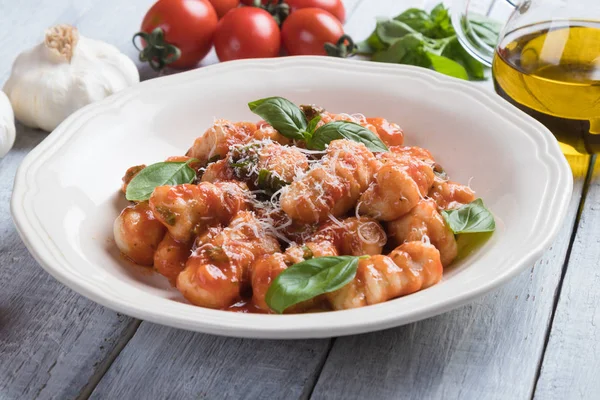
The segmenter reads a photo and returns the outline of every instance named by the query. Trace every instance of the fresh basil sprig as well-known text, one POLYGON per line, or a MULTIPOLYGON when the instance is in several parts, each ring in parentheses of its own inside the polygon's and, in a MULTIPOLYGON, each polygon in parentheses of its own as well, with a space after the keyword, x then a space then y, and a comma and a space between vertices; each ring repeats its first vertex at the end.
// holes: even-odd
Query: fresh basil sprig
POLYGON ((139 172, 129 183, 126 190, 126 199, 132 201, 144 201, 149 199, 155 188, 159 186, 192 183, 196 178, 196 171, 189 166, 189 162, 195 160, 189 160, 185 162, 161 162, 150 165, 139 172))
POLYGON ((495 221, 492 213, 484 206, 482 199, 478 198, 472 202, 454 210, 445 210, 441 212, 443 217, 454 234, 493 232, 495 229, 495 221))
POLYGON ((305 139, 308 122, 302 110, 293 103, 286 99, 281 97, 269 97, 248 103, 250 110, 261 117, 272 126, 280 133, 284 136, 292 139, 301 140, 305 139))
POLYGON ((346 285, 355 277, 360 257, 350 256, 338 256, 336 257, 318 257, 309 259, 291 266, 279 274, 267 291, 265 299, 270 308, 280 314, 289 307, 323 294, 335 291, 346 285))
POLYGON ((324 150, 327 144, 336 139, 347 139, 364 144, 370 151, 381 152, 389 151, 387 147, 374 133, 358 124, 347 121, 333 121, 316 128, 321 119, 320 114, 314 117, 308 123, 303 111, 293 103, 286 99, 279 97, 272 97, 253 101, 248 104, 251 111, 260 116, 284 136, 292 139, 305 141, 307 148, 313 150, 324 150))
POLYGON ((427 55, 432 69, 450 76, 465 80, 470 79, 467 70, 459 63, 447 57, 428 52, 427 55))
POLYGON ((495 47, 498 41, 500 32, 503 26, 503 24, 484 15, 475 13, 469 13, 468 24, 466 27, 467 34, 471 34, 469 28, 471 28, 474 34, 491 47, 495 47))
POLYGON ((258 188, 264 190, 266 194, 271 195, 278 191, 291 183, 282 179, 275 173, 266 169, 261 169, 256 180, 256 184, 258 188))
MULTIPOLYGON (((414 65, 432 69, 438 72, 463 79, 480 80, 485 79, 484 68, 482 64, 471 56, 460 44, 453 28, 448 10, 443 4, 439 4, 429 13, 421 9, 413 8, 409 9, 392 19, 378 20, 375 30, 365 41, 357 44, 357 53, 370 56, 373 61, 414 65)), ((467 33, 479 36, 484 42, 493 47, 498 40, 500 23, 481 15, 474 15, 469 17, 469 23, 466 27, 467 33)))
POLYGON ((310 141, 311 148, 317 150, 324 150, 327 144, 334 140, 341 139, 346 139, 362 143, 370 150, 376 152, 384 152, 388 151, 387 146, 372 132, 368 129, 356 123, 345 121, 334 121, 319 127, 314 133, 310 141))
POLYGON ((316 129, 317 124, 321 121, 322 118, 321 115, 317 115, 311 119, 309 123, 307 131, 312 135, 312 131, 313 133, 316 129))
POLYGON ((260 159, 260 151, 263 145, 260 143, 251 143, 250 145, 246 145, 230 149, 228 161, 230 167, 233 171, 234 175, 240 180, 247 182, 253 182, 257 188, 263 190, 266 195, 270 196, 285 186, 291 183, 284 180, 274 172, 263 168, 257 170, 260 159))

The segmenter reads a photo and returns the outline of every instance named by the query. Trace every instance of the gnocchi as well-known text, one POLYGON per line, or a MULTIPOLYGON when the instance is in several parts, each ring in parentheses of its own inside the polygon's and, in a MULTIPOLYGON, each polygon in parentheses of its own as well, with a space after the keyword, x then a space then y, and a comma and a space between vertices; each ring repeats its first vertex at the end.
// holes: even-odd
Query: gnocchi
MULTIPOLYGON (((458 250, 454 232, 444 214, 469 204, 476 199, 472 188, 449 180, 430 152, 420 147, 404 146, 405 133, 398 125, 383 118, 369 118, 359 114, 334 114, 312 105, 293 108, 291 117, 282 125, 266 121, 234 123, 220 118, 195 141, 185 156, 169 157, 166 162, 179 162, 183 183, 173 177, 157 182, 147 199, 137 199, 122 212, 113 224, 115 241, 122 254, 137 264, 151 266, 168 280, 192 305, 235 311, 271 313, 275 311, 290 313, 349 309, 379 303, 428 288, 442 280, 443 270, 456 258, 458 250), (289 275, 290 294, 297 298, 279 310, 271 304, 289 275), (310 142, 327 128, 329 123, 338 127, 323 149, 310 142), (302 282, 320 288, 312 295, 306 295, 302 282), (347 275, 335 275, 332 266, 347 275), (314 279, 330 279, 317 284, 314 279)), ((122 191, 126 194, 129 185, 137 185, 138 176, 144 175, 145 164, 128 168, 123 178, 122 191)))

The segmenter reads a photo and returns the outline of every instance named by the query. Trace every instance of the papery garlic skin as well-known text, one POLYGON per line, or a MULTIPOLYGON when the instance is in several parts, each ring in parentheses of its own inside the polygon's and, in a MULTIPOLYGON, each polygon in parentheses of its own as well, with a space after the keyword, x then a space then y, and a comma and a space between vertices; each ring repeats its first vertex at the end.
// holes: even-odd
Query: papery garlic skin
POLYGON ((14 120, 14 116, 12 108, 8 98, 4 93, 0 91, 0 158, 4 157, 13 146, 16 134, 16 130, 14 120))
POLYGON ((139 74, 135 64, 115 47, 106 43, 81 36, 74 27, 67 25, 60 25, 47 30, 46 41, 20 54, 14 62, 10 77, 3 89, 10 99, 17 120, 30 127, 51 131, 73 112, 86 105, 99 100, 139 82, 139 74))

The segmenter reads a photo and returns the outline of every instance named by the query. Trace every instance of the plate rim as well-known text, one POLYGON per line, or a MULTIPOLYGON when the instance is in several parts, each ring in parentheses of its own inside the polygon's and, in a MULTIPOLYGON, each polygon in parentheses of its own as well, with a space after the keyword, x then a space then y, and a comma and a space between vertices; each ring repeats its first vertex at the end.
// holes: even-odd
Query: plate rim
MULTIPOLYGON (((357 60, 341 60, 323 57, 300 56, 274 59, 242 60, 213 65, 169 76, 148 80, 79 110, 69 117, 23 159, 16 173, 11 202, 11 212, 17 231, 28 249, 39 264, 57 280, 73 290, 99 304, 139 319, 190 330, 226 336, 287 339, 328 337, 362 333, 402 325, 443 313, 467 303, 503 284, 537 260, 557 235, 568 210, 572 194, 573 180, 571 170, 553 135, 540 123, 488 90, 471 83, 444 76, 423 68, 399 65, 383 64, 357 60), (520 127, 535 143, 536 151, 535 159, 558 172, 555 176, 547 176, 555 181, 553 195, 545 194, 543 207, 556 211, 552 219, 546 218, 544 233, 528 251, 518 258, 516 265, 473 289, 469 289, 439 304, 430 304, 399 315, 388 315, 361 321, 353 321, 352 314, 357 315, 358 311, 382 306, 389 302, 360 309, 339 311, 332 313, 349 316, 345 322, 335 327, 314 327, 315 314, 275 315, 237 314, 218 310, 202 309, 210 321, 191 321, 184 315, 167 315, 154 312, 109 297, 82 280, 71 275, 61 267, 60 250, 50 248, 26 209, 27 200, 38 191, 34 179, 35 173, 43 163, 43 155, 50 156, 60 149, 61 145, 78 132, 77 128, 92 118, 121 104, 152 88, 159 86, 168 86, 192 80, 202 79, 226 69, 243 69, 248 67, 268 69, 281 69, 292 65, 336 69, 352 65, 352 70, 369 70, 384 74, 401 74, 435 83, 438 89, 445 88, 466 92, 484 106, 498 113, 510 115, 510 122, 520 127), (271 326, 274 317, 285 321, 296 320, 305 324, 271 326), (228 318, 221 318, 226 313, 228 318)), ((410 296, 420 296, 418 292, 410 296)))

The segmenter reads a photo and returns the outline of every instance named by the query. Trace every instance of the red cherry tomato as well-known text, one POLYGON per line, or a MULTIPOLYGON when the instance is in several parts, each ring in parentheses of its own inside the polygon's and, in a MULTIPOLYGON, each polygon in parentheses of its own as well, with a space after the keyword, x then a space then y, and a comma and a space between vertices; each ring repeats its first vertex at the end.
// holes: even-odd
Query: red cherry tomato
MULTIPOLYGON (((148 36, 143 37, 144 47, 153 46, 159 50, 162 45, 169 44, 177 47, 182 54, 176 61, 168 63, 169 67, 180 68, 188 68, 193 67, 206 56, 212 46, 212 38, 216 28, 218 20, 216 12, 208 0, 159 0, 149 9, 142 22, 141 31, 148 36), (161 28, 164 33, 164 38, 158 38, 156 44, 150 35, 156 28, 161 28)), ((149 57, 152 65, 152 60, 157 63, 157 56, 149 57)), ((147 53, 152 55, 157 53, 147 53)))
POLYGON ((291 55, 326 55, 324 44, 328 42, 335 44, 344 33, 342 25, 337 18, 327 11, 317 8, 304 8, 290 14, 282 26, 282 40, 287 52, 291 55))
MULTIPOLYGON (((253 6, 254 4, 254 0, 241 0, 241 2, 245 5, 249 6, 253 6)), ((261 0, 262 5, 266 5, 269 1, 270 0, 261 0)))
POLYGON ((239 6, 240 2, 240 0, 209 0, 212 5, 214 8, 219 18, 221 18, 230 10, 239 6))
POLYGON ((286 0, 286 2, 290 7, 292 13, 300 9, 313 7, 316 8, 320 8, 327 11, 333 15, 343 24, 345 20, 345 9, 343 4, 341 0, 286 0))
POLYGON ((279 54, 281 42, 281 37, 279 28, 271 15, 263 9, 252 7, 243 7, 231 10, 218 24, 215 34, 214 42, 217 55, 220 61, 225 61, 248 58, 262 58, 275 57, 279 54))

